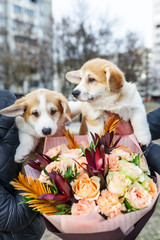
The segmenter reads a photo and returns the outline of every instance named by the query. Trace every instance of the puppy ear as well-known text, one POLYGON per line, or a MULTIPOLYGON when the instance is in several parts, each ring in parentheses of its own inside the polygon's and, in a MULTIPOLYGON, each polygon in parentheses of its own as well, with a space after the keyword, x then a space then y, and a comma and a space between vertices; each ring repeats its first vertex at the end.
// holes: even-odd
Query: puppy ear
POLYGON ((113 68, 106 67, 105 70, 106 76, 107 86, 109 91, 114 93, 118 93, 123 86, 124 84, 124 76, 122 72, 117 68, 113 69, 113 68))
POLYGON ((71 71, 67 73, 66 74, 66 79, 72 83, 77 84, 79 84, 81 80, 81 70, 80 69, 75 71, 71 71))
POLYGON ((21 116, 24 114, 25 110, 24 98, 17 100, 14 104, 8 107, 1 110, 0 109, 0 114, 10 117, 14 117, 21 116))
POLYGON ((69 107, 67 99, 62 95, 60 93, 59 100, 61 107, 62 105, 64 115, 65 115, 69 122, 70 120, 71 122, 71 111, 69 107))

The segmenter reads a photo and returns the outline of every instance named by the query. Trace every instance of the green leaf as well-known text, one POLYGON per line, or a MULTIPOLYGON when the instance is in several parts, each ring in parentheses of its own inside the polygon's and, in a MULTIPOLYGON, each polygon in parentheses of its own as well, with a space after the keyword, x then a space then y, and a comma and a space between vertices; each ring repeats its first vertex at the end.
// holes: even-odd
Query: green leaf
POLYGON ((59 161, 57 156, 56 156, 52 158, 53 163, 55 161, 59 161))
POLYGON ((138 165, 141 158, 141 156, 142 155, 138 154, 135 156, 134 154, 134 157, 132 161, 132 163, 133 163, 137 166, 138 165))
POLYGON ((81 147, 82 153, 83 153, 82 156, 85 157, 85 148, 83 147, 81 147))
POLYGON ((68 179, 69 182, 71 182, 75 180, 80 173, 77 172, 77 167, 75 163, 74 168, 74 170, 72 170, 72 166, 69 166, 65 172, 64 174, 64 178, 67 179, 68 179))
POLYGON ((125 199, 125 201, 124 202, 127 209, 132 209, 132 207, 129 202, 125 199))
POLYGON ((45 168, 43 170, 46 175, 49 176, 49 174, 45 168))
POLYGON ((62 210, 68 208, 66 209, 70 208, 70 205, 66 204, 60 204, 56 206, 57 210, 62 210))
POLYGON ((64 213, 60 212, 56 212, 56 213, 53 214, 55 215, 62 215, 64 213))
POLYGON ((56 206, 57 210, 61 211, 56 214, 58 215, 66 215, 71 214, 71 206, 67 204, 60 204, 56 206))
POLYGON ((124 202, 127 209, 127 212, 136 211, 138 209, 133 208, 127 200, 125 198, 124 202))
POLYGON ((58 194, 58 189, 53 179, 52 182, 54 191, 53 192, 55 195, 58 194))

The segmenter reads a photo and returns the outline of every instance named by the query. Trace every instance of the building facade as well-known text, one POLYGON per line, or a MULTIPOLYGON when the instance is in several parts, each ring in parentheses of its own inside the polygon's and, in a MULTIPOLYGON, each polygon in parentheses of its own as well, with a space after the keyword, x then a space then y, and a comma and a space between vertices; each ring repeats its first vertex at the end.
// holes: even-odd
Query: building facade
POLYGON ((52 25, 52 0, 0 0, 0 49, 2 53, 0 57, 0 88, 8 88, 6 81, 10 82, 9 88, 13 91, 19 93, 26 93, 38 87, 44 87, 52 89, 53 87, 53 73, 52 68, 53 68, 52 25))
POLYGON ((154 25, 153 30, 153 76, 155 84, 155 88, 158 83, 160 86, 160 0, 153 0, 154 3, 153 8, 153 27, 154 25))

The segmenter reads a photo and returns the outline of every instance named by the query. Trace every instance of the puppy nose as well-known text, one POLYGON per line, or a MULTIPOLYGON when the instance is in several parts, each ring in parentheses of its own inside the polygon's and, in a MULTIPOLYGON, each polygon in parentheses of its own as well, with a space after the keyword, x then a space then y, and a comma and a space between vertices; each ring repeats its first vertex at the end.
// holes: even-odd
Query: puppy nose
POLYGON ((72 94, 76 99, 80 94, 81 92, 78 90, 74 90, 73 89, 72 94))
POLYGON ((42 132, 44 135, 49 135, 51 132, 51 128, 44 128, 43 127, 42 132))

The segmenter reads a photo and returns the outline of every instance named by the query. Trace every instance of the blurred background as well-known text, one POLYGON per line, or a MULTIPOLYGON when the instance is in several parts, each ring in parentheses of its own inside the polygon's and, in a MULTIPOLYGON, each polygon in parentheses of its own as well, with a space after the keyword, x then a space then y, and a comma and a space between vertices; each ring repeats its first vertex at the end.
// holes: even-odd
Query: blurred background
MULTIPOLYGON (((124 73, 127 81, 135 82, 148 112, 160 106, 160 0, 0 0, 0 88, 10 89, 18 98, 29 92, 42 87, 61 92, 70 100, 72 99, 71 93, 74 87, 74 85, 65 80, 65 75, 67 71, 79 69, 83 63, 90 59, 97 57, 106 58, 119 66, 124 73)), ((136 240, 160 240, 160 202, 155 213, 136 240)), ((45 240, 58 239, 52 234, 46 231, 42 239, 45 240)), ((69 126, 75 133, 78 130, 78 126, 76 122, 69 126)))
POLYGON ((63 93, 67 98, 71 98, 71 91, 75 87, 65 80, 65 73, 71 70, 78 69, 84 62, 95 57, 101 57, 112 61, 120 67, 125 74, 127 81, 136 82, 139 91, 142 97, 145 102, 154 101, 160 101, 160 0, 84 0, 17 0, 0 0, 0 88, 10 89, 19 97, 37 88, 43 87, 56 90, 63 93))

